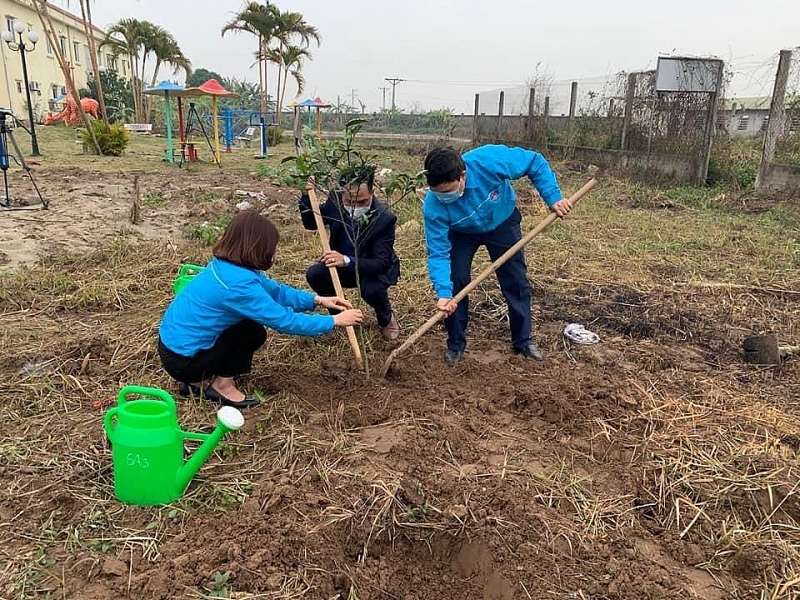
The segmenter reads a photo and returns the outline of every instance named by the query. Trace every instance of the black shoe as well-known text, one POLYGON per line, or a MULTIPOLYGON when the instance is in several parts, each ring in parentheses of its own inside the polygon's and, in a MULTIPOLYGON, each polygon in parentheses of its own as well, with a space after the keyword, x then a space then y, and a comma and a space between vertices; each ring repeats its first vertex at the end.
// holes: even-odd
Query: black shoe
POLYGON ((537 348, 535 344, 531 343, 526 346, 522 348, 515 348, 514 351, 516 354, 520 354, 528 358, 533 359, 539 361, 543 360, 543 356, 539 349, 537 348))
POLYGON ((463 357, 463 350, 457 350, 447 349, 445 353, 445 359, 446 363, 450 365, 454 365, 460 361, 463 357))
POLYGON ((257 406, 260 404, 260 400, 254 396, 246 395, 244 400, 237 402, 229 399, 221 394, 211 386, 208 386, 204 392, 205 397, 208 401, 225 406, 230 406, 239 409, 249 408, 257 406))
POLYGON ((202 397, 203 392, 199 387, 189 384, 185 382, 179 382, 178 395, 184 398, 192 396, 199 398, 202 397))

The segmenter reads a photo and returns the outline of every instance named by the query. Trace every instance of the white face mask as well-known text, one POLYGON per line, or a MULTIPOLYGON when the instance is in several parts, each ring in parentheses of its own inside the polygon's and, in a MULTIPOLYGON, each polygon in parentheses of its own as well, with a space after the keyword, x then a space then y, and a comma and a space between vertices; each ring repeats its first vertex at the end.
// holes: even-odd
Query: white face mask
POLYGON ((357 207, 345 205, 346 210, 352 219, 356 220, 365 215, 370 211, 371 206, 361 206, 357 207))

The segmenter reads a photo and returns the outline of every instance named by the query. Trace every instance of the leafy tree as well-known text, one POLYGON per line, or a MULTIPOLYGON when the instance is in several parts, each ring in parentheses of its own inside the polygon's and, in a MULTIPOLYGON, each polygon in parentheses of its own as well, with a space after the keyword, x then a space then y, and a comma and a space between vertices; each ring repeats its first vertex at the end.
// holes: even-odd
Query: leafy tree
MULTIPOLYGON (((311 132, 307 132, 304 141, 304 151, 295 157, 287 157, 282 162, 289 164, 288 179, 299 187, 305 186, 306 181, 313 177, 314 186, 323 201, 332 191, 349 190, 355 197, 359 187, 376 169, 376 157, 367 153, 356 145, 356 137, 368 119, 353 119, 346 124, 344 137, 317 142, 311 132)), ((385 201, 394 207, 407 198, 415 198, 419 190, 424 187, 424 170, 413 174, 393 173, 383 189, 385 201)), ((360 245, 364 232, 376 222, 363 216, 357 223, 356 231, 348 227, 344 228, 354 249, 356 285, 360 291, 359 263, 360 245)), ((369 378, 369 365, 363 333, 363 329, 359 328, 359 336, 368 376, 369 378)), ((347 218, 340 203, 340 218, 344 223, 347 218)))
POLYGON ((222 83, 224 78, 219 74, 204 68, 198 68, 189 75, 186 80, 186 87, 196 87, 203 84, 210 79, 215 79, 221 83, 222 83))

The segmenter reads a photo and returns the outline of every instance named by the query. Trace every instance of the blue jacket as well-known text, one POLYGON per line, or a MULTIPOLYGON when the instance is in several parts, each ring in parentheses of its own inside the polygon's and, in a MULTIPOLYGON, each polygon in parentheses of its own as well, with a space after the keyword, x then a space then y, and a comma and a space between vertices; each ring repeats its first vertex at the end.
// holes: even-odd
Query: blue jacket
POLYGON ((267 277, 265 273, 253 270, 213 257, 204 270, 194 277, 174 299, 165 312, 159 330, 161 340, 167 348, 182 356, 193 357, 198 351, 211 348, 220 334, 228 328, 246 318, 282 333, 297 335, 314 336, 328 333, 334 329, 334 319, 331 315, 309 314, 294 311, 310 311, 314 309, 314 295, 277 282, 267 277))
MULTIPOLYGON (((330 245, 332 249, 350 257, 351 262, 347 269, 354 273, 356 264, 352 239, 356 239, 359 247, 358 267, 360 279, 376 279, 387 286, 396 285, 400 274, 400 262, 395 252, 394 247, 397 217, 390 208, 373 196, 371 208, 362 225, 355 224, 347 212, 343 210, 336 192, 331 192, 326 201, 319 208, 324 223, 330 227, 330 245)), ((299 202, 301 216, 304 227, 309 230, 316 230, 317 226, 311 209, 309 196, 304 193, 299 202)))
POLYGON ((453 203, 444 204, 429 190, 425 197, 423 208, 429 275, 438 298, 451 298, 453 294, 450 260, 451 243, 449 237, 450 230, 466 233, 490 233, 510 217, 516 205, 516 193, 510 181, 527 176, 547 205, 551 206, 563 198, 554 173, 547 161, 540 153, 520 148, 511 148, 500 145, 486 145, 467 152, 462 156, 466 168, 465 193, 453 203))

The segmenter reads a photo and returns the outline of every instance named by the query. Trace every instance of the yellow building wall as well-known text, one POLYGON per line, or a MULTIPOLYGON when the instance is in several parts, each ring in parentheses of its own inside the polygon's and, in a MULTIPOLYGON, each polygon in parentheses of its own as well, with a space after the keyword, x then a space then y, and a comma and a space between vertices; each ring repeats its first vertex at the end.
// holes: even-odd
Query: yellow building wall
MULTIPOLYGON (((42 122, 47 112, 57 112, 63 105, 54 105, 52 100, 66 91, 64 78, 53 51, 48 43, 38 16, 30 0, 0 0, 0 31, 10 30, 16 19, 39 33, 39 41, 32 52, 26 54, 28 77, 31 88, 31 101, 37 122, 42 122)), ((92 68, 88 44, 82 19, 50 3, 50 13, 59 41, 65 51, 64 56, 70 63, 75 84, 78 89, 85 88, 92 68)), ((28 116, 21 58, 20 53, 12 51, 4 42, 0 42, 3 67, 0 73, 0 107, 10 109, 18 118, 27 121, 28 116)), ((94 36, 98 49, 100 66, 116 70, 121 77, 130 78, 130 62, 126 55, 113 59, 108 48, 98 48, 105 36, 103 31, 95 27, 94 36)), ((28 47, 27 35, 22 33, 28 47)), ((15 40, 19 40, 15 32, 15 40)))

